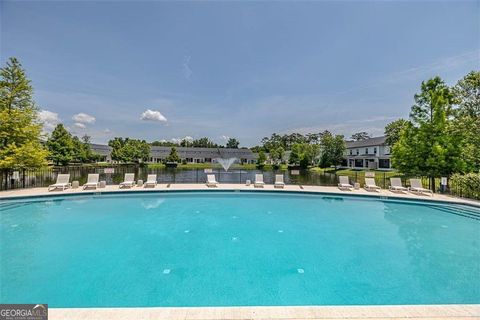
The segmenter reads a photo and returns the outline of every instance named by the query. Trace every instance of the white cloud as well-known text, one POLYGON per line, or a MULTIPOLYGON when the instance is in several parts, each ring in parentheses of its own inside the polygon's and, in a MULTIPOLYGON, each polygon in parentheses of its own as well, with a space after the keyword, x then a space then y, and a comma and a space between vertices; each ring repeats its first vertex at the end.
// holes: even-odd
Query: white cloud
POLYGON ((174 143, 178 143, 177 144, 184 140, 189 141, 187 142, 191 142, 195 139, 194 138, 190 136, 186 136, 183 138, 173 138, 170 140, 174 143))
POLYGON ((44 124, 44 128, 46 131, 50 131, 54 129, 56 125, 60 123, 61 121, 57 113, 52 112, 47 110, 40 110, 38 114, 39 120, 44 124))
POLYGON ((159 112, 161 111, 157 111, 148 109, 146 111, 141 114, 141 120, 150 121, 165 122, 168 120, 159 112))
POLYGON ((91 124, 95 123, 96 118, 90 115, 83 113, 78 113, 73 116, 72 119, 73 120, 78 123, 87 124, 91 124))
POLYGON ((74 127, 78 128, 79 129, 85 129, 86 127, 86 125, 82 123, 76 122, 75 124, 74 122, 74 127))
POLYGON ((108 134, 112 133, 111 132, 111 130, 107 128, 103 130, 103 133, 108 134))
POLYGON ((231 138, 229 136, 223 135, 222 134, 221 138, 226 141, 227 141, 231 138))

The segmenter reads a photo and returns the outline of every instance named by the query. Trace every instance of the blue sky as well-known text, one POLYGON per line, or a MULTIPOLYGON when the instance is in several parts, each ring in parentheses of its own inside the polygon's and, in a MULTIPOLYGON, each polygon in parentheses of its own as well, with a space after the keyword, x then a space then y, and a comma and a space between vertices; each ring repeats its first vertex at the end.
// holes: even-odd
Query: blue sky
POLYGON ((359 130, 381 135, 385 124, 399 117, 407 117, 421 81, 439 74, 450 85, 471 70, 479 70, 480 34, 480 1, 375 2, 208 2, 52 1, 48 2, 1 1, 1 65, 11 56, 19 58, 33 82, 36 102, 43 111, 42 116, 50 127, 60 120, 78 135, 90 134, 95 142, 105 142, 118 135, 153 140, 208 136, 223 144, 225 137, 237 137, 243 147, 258 144, 261 138, 272 133, 317 132, 327 129, 347 136, 359 130))

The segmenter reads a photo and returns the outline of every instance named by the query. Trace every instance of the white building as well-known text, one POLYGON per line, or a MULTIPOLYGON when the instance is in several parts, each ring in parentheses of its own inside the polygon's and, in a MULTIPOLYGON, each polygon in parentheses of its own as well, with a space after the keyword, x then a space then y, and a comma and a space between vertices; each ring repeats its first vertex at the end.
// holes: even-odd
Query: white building
MULTIPOLYGON (((181 160, 187 163, 215 163, 217 158, 237 158, 239 163, 246 164, 244 163, 251 164, 255 163, 258 156, 249 149, 243 148, 236 149, 230 148, 208 148, 186 147, 176 147, 177 152, 181 160)), ((150 152, 148 162, 153 163, 163 162, 167 158, 171 151, 171 147, 152 146, 150 152)), ((112 162, 111 155, 111 148, 107 145, 91 144, 92 151, 102 157, 101 161, 112 162)))
POLYGON ((345 160, 343 164, 344 167, 359 169, 368 169, 391 170, 391 162, 390 147, 386 143, 386 136, 379 137, 374 137, 369 139, 357 141, 346 141, 346 149, 345 160))

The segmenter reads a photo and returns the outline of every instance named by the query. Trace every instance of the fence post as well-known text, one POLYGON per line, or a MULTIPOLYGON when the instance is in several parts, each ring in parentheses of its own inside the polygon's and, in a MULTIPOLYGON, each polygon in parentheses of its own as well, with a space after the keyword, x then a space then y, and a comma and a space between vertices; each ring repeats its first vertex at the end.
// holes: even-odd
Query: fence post
POLYGON ((383 180, 383 188, 386 189, 386 172, 383 172, 383 177, 384 175, 383 180))
POLYGON ((198 185, 198 170, 200 169, 196 168, 196 182, 198 185))
POLYGON ((22 174, 22 188, 25 188, 25 169, 23 169, 22 174))

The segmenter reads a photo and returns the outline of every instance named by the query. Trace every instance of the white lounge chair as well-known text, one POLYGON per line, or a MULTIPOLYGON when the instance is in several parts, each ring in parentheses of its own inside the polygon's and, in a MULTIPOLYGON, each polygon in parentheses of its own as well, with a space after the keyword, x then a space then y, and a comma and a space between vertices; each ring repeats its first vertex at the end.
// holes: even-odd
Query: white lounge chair
POLYGON ((410 179, 410 186, 409 191, 416 193, 430 193, 432 197, 433 196, 433 192, 429 189, 424 188, 420 179, 410 179))
POLYGON ((284 188, 285 185, 284 180, 284 176, 282 175, 276 175, 275 178, 275 182, 274 187, 277 188, 284 188))
POLYGON ((256 174, 255 176, 254 187, 262 187, 262 189, 265 184, 263 180, 263 174, 256 174))
POLYGON ((392 177, 391 179, 390 177, 390 188, 389 186, 390 191, 408 191, 408 189, 402 185, 401 178, 396 177, 392 177))
POLYGON ((120 183, 119 188, 126 187, 131 187, 135 186, 135 182, 134 180, 135 174, 133 173, 126 173, 124 177, 124 182, 120 183))
POLYGON ((62 189, 62 191, 66 189, 71 188, 71 183, 69 182, 70 178, 70 174, 58 174, 57 177, 56 183, 51 185, 48 187, 48 191, 51 191, 57 189, 62 189))
POLYGON ((215 187, 219 184, 218 183, 215 178, 215 175, 213 174, 207 174, 207 180, 206 185, 209 187, 215 187))
POLYGON ((87 181, 83 186, 83 189, 92 188, 96 189, 99 185, 99 174, 88 174, 87 181))
POLYGON ((144 183, 144 187, 148 187, 150 186, 152 187, 156 187, 157 183, 157 175, 155 174, 149 174, 147 177, 147 181, 144 183))
POLYGON ((365 182, 364 186, 365 190, 370 191, 374 191, 382 189, 380 187, 376 185, 375 180, 374 178, 365 178, 365 182))
POLYGON ((342 190, 345 189, 351 190, 354 187, 349 183, 349 179, 348 176, 339 176, 339 179, 338 188, 342 190))

